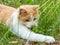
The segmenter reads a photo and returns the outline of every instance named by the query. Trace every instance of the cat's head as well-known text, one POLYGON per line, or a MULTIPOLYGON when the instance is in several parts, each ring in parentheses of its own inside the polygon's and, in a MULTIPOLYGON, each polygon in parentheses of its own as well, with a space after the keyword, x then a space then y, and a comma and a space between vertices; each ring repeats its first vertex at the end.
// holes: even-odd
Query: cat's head
POLYGON ((36 21, 38 18, 38 5, 21 5, 19 9, 17 10, 19 10, 19 14, 18 18, 23 25, 25 25, 25 26, 30 28, 35 25, 36 21))

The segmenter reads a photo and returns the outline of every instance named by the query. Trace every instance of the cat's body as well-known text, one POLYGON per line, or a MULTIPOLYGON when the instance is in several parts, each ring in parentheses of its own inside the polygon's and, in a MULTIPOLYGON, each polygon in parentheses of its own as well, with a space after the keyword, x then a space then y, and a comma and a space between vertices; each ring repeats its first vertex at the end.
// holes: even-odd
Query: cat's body
POLYGON ((17 9, 11 7, 11 8, 7 6, 2 5, 4 6, 0 5, 0 7, 3 7, 1 8, 0 9, 0 21, 4 22, 5 24, 6 22, 7 27, 9 25, 12 30, 11 31, 19 37, 23 38, 24 39, 30 40, 31 41, 44 42, 51 43, 55 42, 55 39, 54 38, 50 36, 46 36, 41 34, 38 34, 31 31, 33 30, 29 29, 34 25, 36 24, 36 20, 34 20, 38 18, 38 12, 37 5, 23 5, 21 6, 17 9), (7 16, 6 17, 6 15, 7 15, 7 16))
POLYGON ((15 8, 3 5, 0 4, 0 21, 4 22, 9 18, 10 18, 12 14, 16 9, 15 8))

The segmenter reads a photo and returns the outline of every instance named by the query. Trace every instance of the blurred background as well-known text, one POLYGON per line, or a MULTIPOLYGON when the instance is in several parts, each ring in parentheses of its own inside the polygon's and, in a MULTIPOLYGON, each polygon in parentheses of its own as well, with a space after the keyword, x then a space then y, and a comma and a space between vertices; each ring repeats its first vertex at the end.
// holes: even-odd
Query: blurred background
MULTIPOLYGON (((60 40, 60 0, 0 0, 0 4, 5 4, 3 5, 11 6, 15 8, 17 8, 21 5, 39 5, 39 14, 38 27, 33 27, 32 31, 33 31, 40 34, 49 35, 55 37, 56 40, 60 40)), ((4 24, 1 22, 0 23, 0 45, 18 45, 22 43, 12 44, 8 42, 15 41, 17 41, 22 40, 18 37, 15 36, 17 35, 15 35, 8 30, 10 30, 9 27, 8 27, 4 24)), ((26 40, 25 39, 25 41, 26 41, 26 40)))

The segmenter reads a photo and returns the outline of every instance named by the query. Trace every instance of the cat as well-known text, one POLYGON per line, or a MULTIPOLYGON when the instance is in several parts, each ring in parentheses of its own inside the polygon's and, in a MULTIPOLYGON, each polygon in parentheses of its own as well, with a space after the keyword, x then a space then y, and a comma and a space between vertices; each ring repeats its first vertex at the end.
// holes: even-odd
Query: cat
POLYGON ((17 9, 15 8, 4 5, 0 4, 0 21, 4 23, 8 26, 9 26, 11 30, 10 30, 13 34, 17 35, 17 36, 30 41, 42 42, 51 43, 55 42, 55 39, 51 36, 47 36, 42 34, 38 34, 34 32, 31 30, 32 26, 35 26, 33 25, 37 26, 39 16, 38 9, 39 5, 22 5, 18 8, 17 9))

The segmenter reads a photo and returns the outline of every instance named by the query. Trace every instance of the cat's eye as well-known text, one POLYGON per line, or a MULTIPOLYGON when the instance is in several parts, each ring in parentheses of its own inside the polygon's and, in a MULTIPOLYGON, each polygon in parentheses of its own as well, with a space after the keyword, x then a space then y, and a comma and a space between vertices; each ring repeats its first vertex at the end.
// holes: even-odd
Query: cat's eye
POLYGON ((36 20, 36 18, 33 19, 36 20))
POLYGON ((27 19, 28 20, 24 20, 27 22, 31 21, 27 19))

